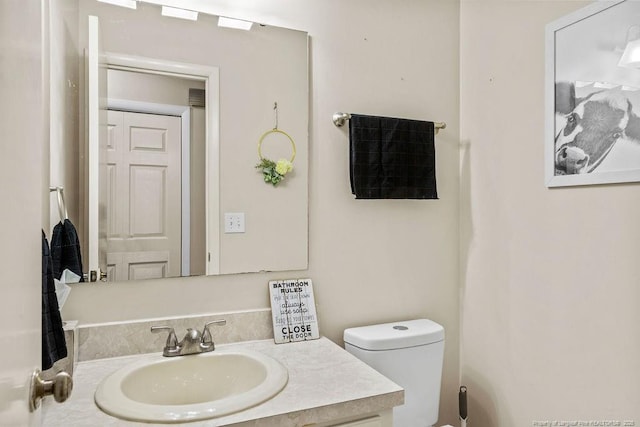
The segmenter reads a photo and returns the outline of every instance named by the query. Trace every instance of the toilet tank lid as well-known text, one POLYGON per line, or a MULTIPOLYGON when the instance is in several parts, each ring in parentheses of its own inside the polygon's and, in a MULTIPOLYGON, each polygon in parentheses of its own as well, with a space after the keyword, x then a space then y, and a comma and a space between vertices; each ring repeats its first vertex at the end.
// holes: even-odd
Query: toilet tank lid
POLYGON ((344 332, 344 342, 366 350, 387 350, 404 348, 430 344, 444 340, 444 328, 439 324, 428 319, 417 319, 415 320, 403 321, 346 329, 344 332))

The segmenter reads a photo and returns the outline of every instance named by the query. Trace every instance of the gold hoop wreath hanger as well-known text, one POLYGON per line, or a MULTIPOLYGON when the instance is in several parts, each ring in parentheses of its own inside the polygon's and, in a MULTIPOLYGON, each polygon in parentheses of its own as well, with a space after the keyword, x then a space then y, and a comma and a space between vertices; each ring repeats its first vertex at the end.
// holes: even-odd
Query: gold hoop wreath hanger
POLYGON ((260 137, 257 148, 260 161, 255 167, 262 172, 264 182, 276 186, 282 181, 287 174, 293 170, 293 164, 296 154, 296 146, 292 137, 287 133, 279 129, 278 128, 278 110, 277 102, 274 103, 275 121, 275 127, 272 129, 267 131, 260 137), (292 147, 292 154, 290 159, 281 158, 275 162, 262 156, 262 144, 266 137, 273 134, 282 134, 288 139, 292 147))

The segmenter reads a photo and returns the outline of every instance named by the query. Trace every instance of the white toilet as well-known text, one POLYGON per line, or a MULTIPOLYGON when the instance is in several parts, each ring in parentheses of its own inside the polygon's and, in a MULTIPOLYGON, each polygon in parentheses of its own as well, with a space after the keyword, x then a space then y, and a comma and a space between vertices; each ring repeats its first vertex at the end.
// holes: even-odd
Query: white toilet
POLYGON ((394 427, 431 427, 437 422, 439 405, 444 348, 444 327, 428 319, 413 320, 345 329, 344 334, 345 349, 405 389, 405 404, 394 409, 394 427))

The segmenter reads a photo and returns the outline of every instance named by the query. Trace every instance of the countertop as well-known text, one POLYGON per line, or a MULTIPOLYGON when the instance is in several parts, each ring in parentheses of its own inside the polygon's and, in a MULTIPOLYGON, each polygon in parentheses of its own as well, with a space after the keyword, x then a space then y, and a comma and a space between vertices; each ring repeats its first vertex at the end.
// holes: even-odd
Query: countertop
MULTIPOLYGON (((325 337, 317 340, 275 345, 273 340, 253 341, 222 345, 217 348, 246 349, 261 352, 276 359, 288 369, 289 381, 285 388, 272 399, 257 406, 227 416, 206 420, 172 425, 207 426, 296 427, 364 414, 381 412, 404 403, 404 391, 397 385, 325 337)), ((62 404, 56 404, 49 397, 43 406, 43 426, 87 427, 104 426, 146 426, 159 424, 140 423, 122 420, 105 414, 95 405, 93 397, 96 388, 100 381, 112 372, 128 364, 143 358, 153 359, 162 357, 161 353, 148 354, 95 360, 78 363, 74 375, 74 389, 68 401, 62 404)))

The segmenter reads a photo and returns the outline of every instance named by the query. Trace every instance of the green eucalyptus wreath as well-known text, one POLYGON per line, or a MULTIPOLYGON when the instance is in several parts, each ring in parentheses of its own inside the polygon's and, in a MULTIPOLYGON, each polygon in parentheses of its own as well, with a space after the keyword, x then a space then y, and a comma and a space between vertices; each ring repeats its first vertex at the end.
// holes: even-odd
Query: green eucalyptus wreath
POLYGON ((293 170, 293 166, 292 163, 296 155, 296 148, 293 139, 286 133, 276 128, 263 134, 258 143, 258 151, 260 162, 255 167, 262 171, 264 182, 276 186, 284 179, 285 175, 293 170), (293 153, 291 159, 289 160, 282 158, 275 162, 262 156, 261 147, 264 138, 271 133, 280 133, 285 135, 289 140, 293 149, 293 153))

